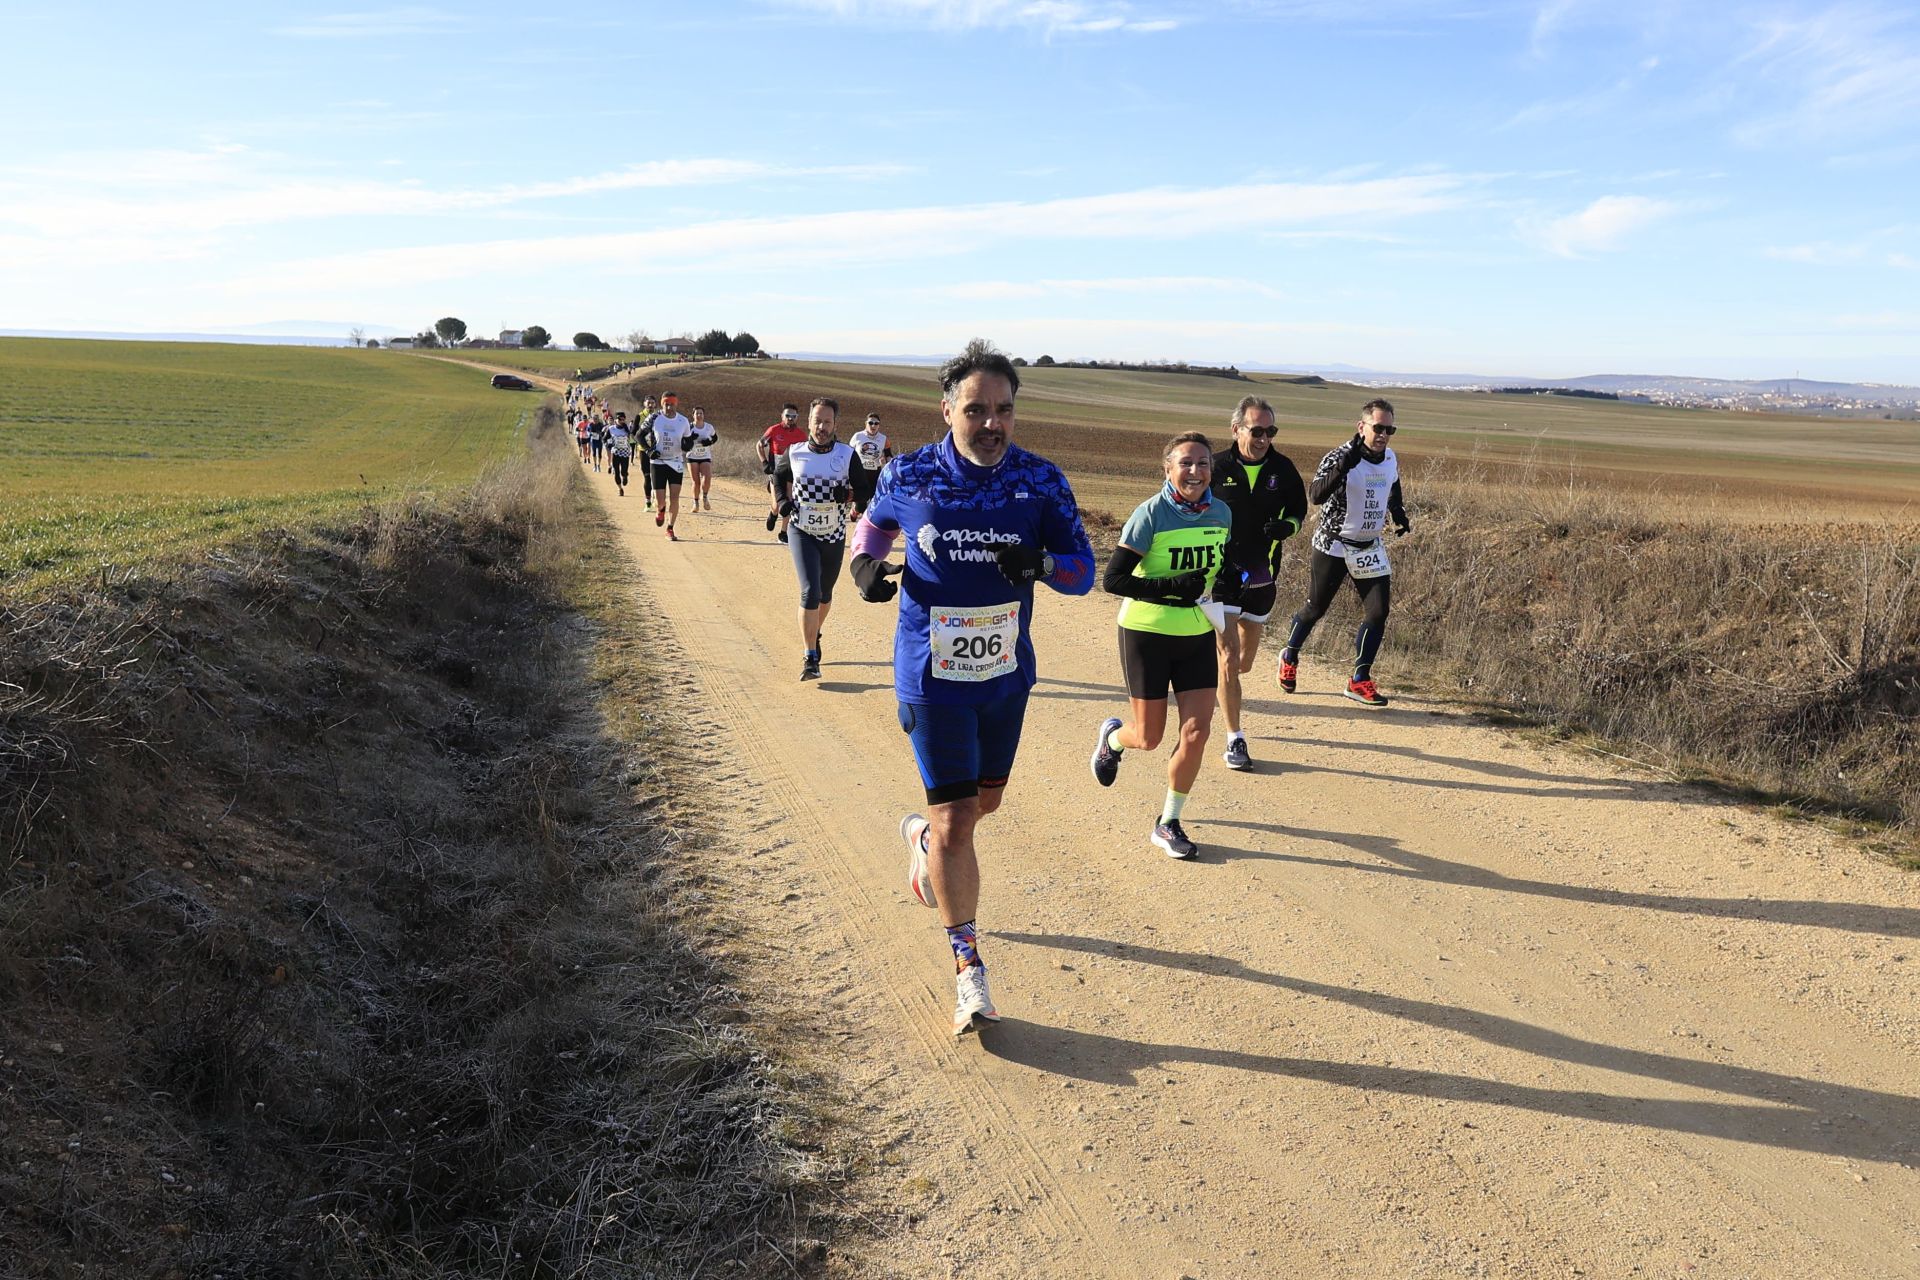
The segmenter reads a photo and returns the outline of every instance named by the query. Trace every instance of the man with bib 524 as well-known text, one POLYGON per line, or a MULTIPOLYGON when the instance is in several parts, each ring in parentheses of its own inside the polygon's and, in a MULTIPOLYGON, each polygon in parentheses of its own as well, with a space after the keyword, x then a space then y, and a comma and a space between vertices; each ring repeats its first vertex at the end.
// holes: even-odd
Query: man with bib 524
POLYGON ((946 437, 887 462, 879 477, 876 493, 853 538, 852 574, 864 599, 878 603, 900 596, 893 661, 899 722, 911 741, 929 806, 928 816, 910 815, 900 825, 907 846, 909 890, 917 901, 939 911, 956 967, 955 1035, 997 1020, 975 929, 981 876, 975 850, 975 824, 999 807, 1014 763, 1027 703, 1038 674, 1028 628, 1038 581, 1064 594, 1084 595, 1093 585, 1093 556, 1068 479, 1055 465, 1012 444, 1019 373, 1007 357, 977 338, 940 371, 946 437), (905 565, 893 565, 884 558, 904 533, 905 565))
POLYGON ((1285 692, 1295 692, 1299 652, 1345 580, 1351 576, 1363 606, 1363 619, 1355 638, 1355 666, 1344 695, 1371 708, 1386 707, 1388 700, 1378 692, 1370 671, 1383 639, 1390 606, 1391 564, 1382 538, 1389 516, 1401 537, 1411 530, 1403 500, 1395 455, 1387 442, 1395 432, 1393 405, 1381 398, 1363 405, 1355 437, 1324 457, 1309 487, 1309 498, 1322 507, 1312 540, 1308 599, 1292 617, 1289 639, 1279 655, 1278 681, 1285 692))

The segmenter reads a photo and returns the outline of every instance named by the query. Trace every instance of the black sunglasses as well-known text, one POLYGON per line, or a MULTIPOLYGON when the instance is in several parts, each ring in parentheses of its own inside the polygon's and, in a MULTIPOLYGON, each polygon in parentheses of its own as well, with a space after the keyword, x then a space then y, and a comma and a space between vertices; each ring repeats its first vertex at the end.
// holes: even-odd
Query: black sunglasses
POLYGON ((1253 437, 1271 439, 1277 437, 1277 428, 1273 427, 1268 427, 1264 428, 1248 428, 1249 435, 1253 437))

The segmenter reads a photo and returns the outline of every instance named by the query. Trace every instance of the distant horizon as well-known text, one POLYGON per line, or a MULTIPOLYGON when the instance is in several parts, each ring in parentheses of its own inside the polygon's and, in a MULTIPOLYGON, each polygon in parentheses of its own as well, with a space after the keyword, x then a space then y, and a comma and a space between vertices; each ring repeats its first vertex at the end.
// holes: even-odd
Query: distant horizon
MULTIPOLYGON (((1289 362, 1263 359, 1214 361, 1180 356, 1133 361, 1115 355, 1053 355, 1053 353, 1008 352, 1031 361, 1046 353, 1061 363, 1187 363, 1225 368, 1226 365, 1254 373, 1351 374, 1366 378, 1433 379, 1469 379, 1485 383, 1555 383, 1595 378, 1631 377, 1662 380, 1693 380, 1753 384, 1788 382, 1920 391, 1920 384, 1807 375, 1804 371, 1763 377, 1733 377, 1712 372, 1655 372, 1590 368, 1584 374, 1546 374, 1511 370, 1497 373, 1463 369, 1380 369, 1341 362, 1289 362)), ((278 332, 280 326, 296 322, 265 322, 255 327, 263 332, 192 330, 69 330, 0 327, 0 337, 111 341, 227 342, 235 345, 350 346, 346 334, 278 332)), ((790 350, 767 349, 780 358, 834 363, 884 363, 936 367, 948 357, 937 353, 790 350)), ((621 349, 576 348, 566 343, 551 343, 545 349, 605 357, 633 353, 621 349)), ((363 325, 383 346, 390 335, 412 337, 407 331, 389 326, 363 325)))

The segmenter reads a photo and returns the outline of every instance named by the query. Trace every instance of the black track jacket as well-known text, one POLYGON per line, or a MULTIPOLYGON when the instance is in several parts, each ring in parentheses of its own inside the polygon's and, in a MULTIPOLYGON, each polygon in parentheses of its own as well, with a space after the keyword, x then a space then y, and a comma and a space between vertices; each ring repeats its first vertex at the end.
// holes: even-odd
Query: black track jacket
POLYGON ((1250 484, 1246 467, 1233 446, 1213 455, 1212 494, 1227 504, 1232 513, 1232 531, 1225 550, 1226 563, 1246 570, 1263 566, 1277 573, 1281 558, 1281 541, 1269 538, 1263 531, 1264 524, 1277 518, 1289 525, 1287 537, 1299 530, 1309 507, 1304 483, 1294 463, 1278 447, 1270 447, 1258 473, 1257 482, 1250 484))

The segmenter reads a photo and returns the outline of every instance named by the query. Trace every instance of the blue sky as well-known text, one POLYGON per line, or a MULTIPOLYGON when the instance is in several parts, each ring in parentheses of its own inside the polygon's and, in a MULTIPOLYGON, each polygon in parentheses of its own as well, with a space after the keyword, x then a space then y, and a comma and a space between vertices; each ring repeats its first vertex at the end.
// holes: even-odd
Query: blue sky
POLYGON ((1025 356, 1154 358, 1566 376, 1613 371, 1920 381, 1920 19, 1912 5, 1548 0, 1350 5, 1304 0, 746 0, 699 5, 495 4, 347 8, 211 4, 42 6, 10 16, 0 81, 0 327, 219 331, 294 319, 421 327, 452 313, 480 332, 538 322, 560 336, 750 328, 770 349, 935 354, 980 333, 1025 356))

